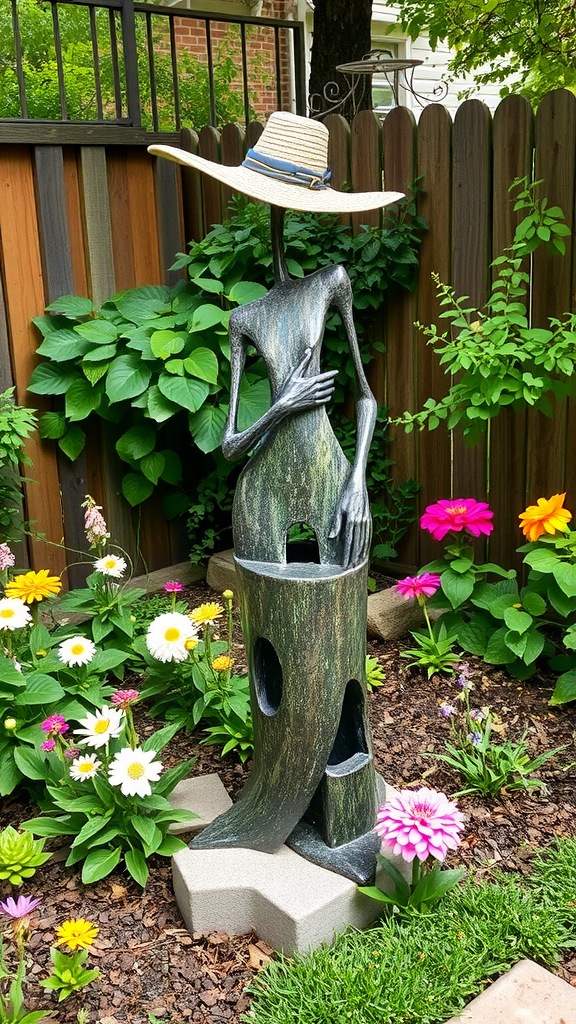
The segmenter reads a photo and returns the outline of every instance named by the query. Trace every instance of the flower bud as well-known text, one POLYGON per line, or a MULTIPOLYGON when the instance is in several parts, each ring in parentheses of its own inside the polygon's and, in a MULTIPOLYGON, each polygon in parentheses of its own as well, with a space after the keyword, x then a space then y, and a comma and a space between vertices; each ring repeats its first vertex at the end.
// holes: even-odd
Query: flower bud
POLYGON ((4 726, 6 730, 11 731, 16 730, 17 723, 15 719, 10 717, 4 720, 4 726))
POLYGON ((225 600, 229 601, 233 599, 234 595, 233 591, 232 591, 228 589, 224 591, 222 595, 225 600))

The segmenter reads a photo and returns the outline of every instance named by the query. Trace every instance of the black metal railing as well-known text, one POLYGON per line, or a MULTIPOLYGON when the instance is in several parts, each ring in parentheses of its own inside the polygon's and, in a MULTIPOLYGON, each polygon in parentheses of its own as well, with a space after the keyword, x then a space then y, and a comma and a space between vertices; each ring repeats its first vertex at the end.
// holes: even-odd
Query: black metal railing
POLYGON ((300 22, 192 11, 131 0, 0 0, 0 121, 108 125, 142 127, 153 132, 178 132, 183 125, 199 129, 205 124, 220 125, 229 121, 245 123, 274 109, 291 109, 305 114, 304 25, 300 22))

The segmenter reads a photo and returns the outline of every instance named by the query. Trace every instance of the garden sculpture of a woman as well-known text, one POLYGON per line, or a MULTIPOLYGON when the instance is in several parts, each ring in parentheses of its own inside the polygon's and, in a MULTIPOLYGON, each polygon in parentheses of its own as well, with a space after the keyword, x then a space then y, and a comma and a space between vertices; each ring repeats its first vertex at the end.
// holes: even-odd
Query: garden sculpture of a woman
POLYGON ((285 208, 328 213, 353 212, 382 207, 404 197, 399 193, 352 193, 335 191, 328 186, 328 131, 322 123, 285 112, 272 113, 260 138, 240 167, 223 166, 172 147, 152 146, 149 151, 203 171, 241 192, 271 204, 275 285, 266 295, 233 311, 230 318, 231 398, 223 442, 223 454, 232 459, 251 453, 237 485, 233 511, 234 548, 250 682, 255 744, 252 771, 236 803, 193 840, 194 847, 247 847, 273 853, 284 841, 312 860, 363 882, 371 877, 378 840, 372 833, 378 794, 365 707, 366 599, 370 518, 365 479, 366 462, 377 409, 364 374, 352 316, 352 289, 345 269, 331 266, 301 279, 291 279, 285 265, 282 235, 285 208), (333 434, 326 410, 334 389, 335 371, 321 372, 321 352, 325 321, 329 310, 337 310, 345 327, 355 371, 357 398, 357 449, 352 467, 333 434), (272 392, 270 409, 246 430, 236 429, 240 387, 248 347, 253 346, 266 363, 272 392), (315 534, 316 542, 289 542, 292 525, 305 523, 315 534))

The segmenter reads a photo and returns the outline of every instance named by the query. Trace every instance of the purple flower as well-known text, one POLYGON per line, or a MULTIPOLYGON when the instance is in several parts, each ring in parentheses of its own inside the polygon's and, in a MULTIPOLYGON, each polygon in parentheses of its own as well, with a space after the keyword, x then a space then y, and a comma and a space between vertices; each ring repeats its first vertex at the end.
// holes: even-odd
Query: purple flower
POLYGON ((457 676, 455 680, 456 684, 460 689, 468 691, 472 688, 472 684, 465 674, 462 673, 457 676))
POLYGON ((467 737, 468 740, 473 746, 478 747, 482 744, 482 734, 477 731, 468 734, 467 737))
POLYGON ((486 714, 482 710, 478 709, 473 709, 470 713, 470 717, 472 721, 478 722, 482 722, 486 718, 486 714))
POLYGON ((439 705, 439 712, 442 717, 449 718, 453 715, 457 713, 457 708, 445 701, 439 705))
POLYGON ((8 897, 5 902, 0 901, 1 912, 15 919, 20 919, 29 915, 34 908, 41 902, 41 898, 33 899, 27 896, 20 895, 16 903, 12 897, 8 897))
POLYGON ((49 739, 43 742, 40 747, 43 751, 52 752, 55 748, 56 744, 54 740, 49 739))
POLYGON ((65 750, 64 753, 65 758, 72 759, 79 755, 81 749, 77 748, 70 747, 65 750))

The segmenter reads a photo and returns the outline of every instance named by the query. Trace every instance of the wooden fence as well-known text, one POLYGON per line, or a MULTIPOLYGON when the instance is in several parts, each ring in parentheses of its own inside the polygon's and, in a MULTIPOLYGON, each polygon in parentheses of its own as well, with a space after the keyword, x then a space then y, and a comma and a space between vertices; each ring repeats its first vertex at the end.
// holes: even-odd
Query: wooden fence
MULTIPOLYGON (((392 415, 419 408, 427 397, 444 395, 448 382, 413 322, 439 322, 432 270, 480 305, 487 298, 491 260, 512 238, 515 221, 507 190, 516 176, 543 179, 541 194, 562 207, 569 225, 573 227, 576 172, 576 96, 558 90, 544 98, 535 118, 524 98, 508 97, 492 117, 481 101, 469 100, 460 107, 453 122, 445 109, 437 104, 424 109, 418 127, 407 108, 395 108, 382 124, 372 112, 361 112, 351 126, 335 114, 328 119, 334 185, 350 182, 355 190, 380 189, 383 177, 386 189, 405 190, 419 175, 424 190, 417 202, 429 229, 422 243, 418 287, 414 294, 392 289, 376 329, 385 339, 388 351, 370 364, 370 381, 379 401, 388 404, 392 415)), ((15 382, 18 399, 38 409, 41 399, 25 394, 39 339, 30 321, 47 303, 66 293, 88 295, 98 303, 117 290, 169 280, 172 255, 223 218, 230 192, 214 180, 147 155, 141 130, 99 127, 97 137, 75 126, 51 128, 49 146, 41 125, 17 128, 0 129, 0 258, 3 272, 0 299, 0 382, 4 388, 15 382)), ((569 507, 576 499, 576 408, 571 401, 557 404, 553 419, 506 409, 492 426, 489 443, 470 449, 440 426, 435 432, 407 435, 398 430, 391 450, 398 482, 410 476, 421 481, 420 507, 444 496, 490 498, 496 525, 490 557, 511 565, 519 538, 517 515, 529 500, 567 489, 569 507)), ((36 482, 26 488, 27 513, 47 538, 31 540, 29 555, 33 567, 63 568, 62 538, 72 550, 84 547, 79 505, 88 491, 104 505, 118 542, 135 555, 135 514, 120 495, 121 466, 103 424, 93 429, 85 454, 74 463, 57 453, 54 442, 33 439, 29 447, 36 482)), ((534 258, 533 319, 536 326, 575 307, 574 296, 576 247, 569 238, 564 259, 539 251, 534 258)), ((186 558, 184 527, 167 524, 152 498, 142 508, 141 547, 150 570, 186 558)), ((233 166, 256 140, 262 127, 251 123, 245 135, 237 126, 182 133, 181 146, 233 166)), ((402 547, 401 562, 415 566, 438 554, 438 546, 414 527, 402 547)), ((378 212, 353 216, 353 228, 378 222, 378 212)))

